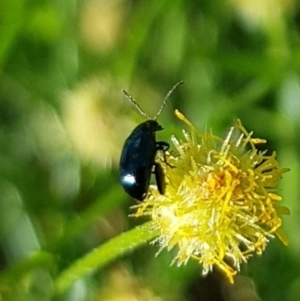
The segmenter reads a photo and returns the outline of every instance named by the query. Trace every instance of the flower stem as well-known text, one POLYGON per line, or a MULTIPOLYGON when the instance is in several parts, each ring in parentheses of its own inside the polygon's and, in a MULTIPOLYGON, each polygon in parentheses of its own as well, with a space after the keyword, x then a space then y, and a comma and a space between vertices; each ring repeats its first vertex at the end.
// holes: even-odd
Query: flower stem
POLYGON ((151 228, 151 222, 148 222, 122 234, 110 240, 92 251, 82 258, 79 259, 66 269, 62 271, 55 281, 56 294, 63 294, 75 281, 100 268, 107 264, 119 256, 134 249, 139 246, 145 243, 156 236, 158 235, 157 231, 151 228))

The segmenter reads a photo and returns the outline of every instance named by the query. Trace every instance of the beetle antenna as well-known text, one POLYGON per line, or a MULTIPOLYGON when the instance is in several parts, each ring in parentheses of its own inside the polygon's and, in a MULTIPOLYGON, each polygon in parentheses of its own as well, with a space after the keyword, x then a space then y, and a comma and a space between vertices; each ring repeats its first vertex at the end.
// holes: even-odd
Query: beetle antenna
POLYGON ((158 112, 153 119, 154 120, 156 120, 161 113, 165 105, 167 100, 177 87, 183 84, 184 82, 185 81, 181 81, 179 82, 173 86, 171 90, 168 92, 164 100, 163 101, 161 106, 158 112))
POLYGON ((146 118, 150 120, 151 119, 142 109, 129 93, 125 90, 123 89, 122 91, 127 99, 129 99, 138 110, 141 114, 142 115, 146 117, 146 118))

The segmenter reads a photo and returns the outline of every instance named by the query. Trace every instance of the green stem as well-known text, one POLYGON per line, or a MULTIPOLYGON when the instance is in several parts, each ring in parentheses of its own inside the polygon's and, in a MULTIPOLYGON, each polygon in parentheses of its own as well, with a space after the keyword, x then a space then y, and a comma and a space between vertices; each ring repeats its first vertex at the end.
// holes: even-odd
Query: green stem
POLYGON ((132 250, 157 236, 157 232, 151 228, 151 222, 148 222, 122 234, 110 240, 106 243, 95 249, 82 258, 78 260, 61 273, 56 279, 55 284, 56 293, 60 294, 64 292, 78 279, 102 267, 121 255, 132 250))

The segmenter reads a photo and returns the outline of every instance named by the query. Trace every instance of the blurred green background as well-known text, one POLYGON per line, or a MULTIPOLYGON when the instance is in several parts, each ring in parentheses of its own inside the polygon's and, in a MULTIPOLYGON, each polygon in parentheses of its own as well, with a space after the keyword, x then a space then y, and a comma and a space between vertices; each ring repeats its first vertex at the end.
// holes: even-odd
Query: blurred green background
POLYGON ((299 231, 300 203, 300 8, 297 0, 204 0, 200 1, 166 0, 139 1, 119 0, 46 1, 24 0, 1 0, 0 7, 0 293, 0 300, 175 300, 189 301, 200 300, 250 300, 295 301, 300 299, 300 236, 299 231), (159 139, 169 141, 172 134, 181 135, 182 123, 175 118, 173 112, 175 108, 179 109, 202 131, 207 126, 220 135, 224 135, 236 118, 240 118, 247 129, 254 132, 254 136, 268 139, 267 149, 276 150, 281 166, 292 168, 284 177, 279 188, 283 199, 282 204, 290 208, 291 216, 283 218, 283 227, 290 239, 289 247, 285 247, 276 239, 272 240, 263 255, 254 257, 243 268, 234 285, 227 285, 216 272, 203 279, 198 264, 190 262, 184 267, 170 267, 173 256, 164 251, 156 258, 157 247, 147 246, 139 249, 91 275, 79 280, 64 296, 54 297, 53 281, 59 272, 102 243, 144 221, 128 217, 133 201, 123 191, 118 181, 118 161, 124 141, 135 125, 144 120, 121 92, 124 87, 150 116, 154 116, 169 89, 181 79, 186 83, 174 92, 159 119, 165 130, 159 134, 159 139), (30 261, 25 261, 33 254, 38 254, 30 261))

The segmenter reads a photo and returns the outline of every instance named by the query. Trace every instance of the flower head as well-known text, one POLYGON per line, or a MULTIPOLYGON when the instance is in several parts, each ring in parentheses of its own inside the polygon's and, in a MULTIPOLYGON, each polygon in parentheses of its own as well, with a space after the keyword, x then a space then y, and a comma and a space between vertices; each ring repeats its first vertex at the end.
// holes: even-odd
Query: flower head
POLYGON ((257 149, 255 145, 267 142, 265 140, 252 138, 252 133, 247 132, 239 120, 229 131, 225 139, 215 136, 211 132, 201 133, 180 113, 176 111, 177 117, 185 122, 190 128, 190 133, 183 132, 185 140, 171 139, 177 151, 166 154, 168 164, 163 164, 167 184, 165 194, 161 196, 155 187, 151 188, 146 199, 136 206, 137 210, 135 216, 150 216, 153 227, 161 233, 156 240, 160 246, 160 252, 163 248, 172 249, 176 247, 178 251, 174 261, 179 265, 184 264, 191 258, 197 260, 203 267, 203 274, 209 272, 214 266, 218 266, 227 276, 229 281, 233 283, 233 277, 240 269, 241 263, 247 261, 250 256, 262 253, 270 239, 276 235, 287 245, 287 240, 280 228, 282 223, 280 215, 289 213, 288 209, 279 205, 281 198, 276 192, 276 187, 283 173, 289 170, 281 168, 276 159, 276 153, 269 155, 257 149))

